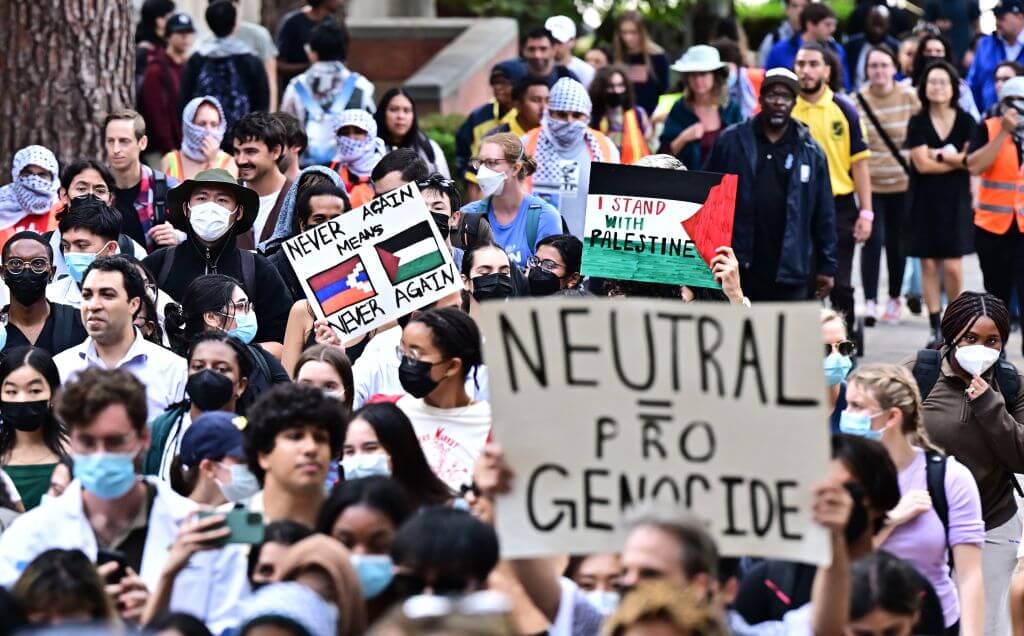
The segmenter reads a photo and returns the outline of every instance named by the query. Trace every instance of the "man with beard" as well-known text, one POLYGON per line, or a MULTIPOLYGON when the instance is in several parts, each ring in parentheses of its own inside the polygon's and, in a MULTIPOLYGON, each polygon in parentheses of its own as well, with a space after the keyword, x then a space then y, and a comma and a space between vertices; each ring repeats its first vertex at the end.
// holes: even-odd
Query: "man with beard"
POLYGON ((827 161, 821 147, 813 140, 807 128, 791 117, 799 90, 797 77, 788 69, 776 68, 766 72, 759 99, 761 112, 752 119, 723 131, 704 168, 712 172, 737 174, 739 179, 732 244, 740 264, 742 289, 752 301, 797 301, 807 299, 809 283, 813 276, 817 298, 824 298, 833 287, 837 264, 834 204, 829 186, 827 161))
POLYGON ((828 84, 831 71, 827 58, 830 53, 820 44, 812 42, 803 45, 796 55, 795 68, 800 90, 792 116, 808 126, 811 137, 820 144, 827 161, 835 212, 836 257, 837 264, 835 285, 830 295, 832 306, 843 314, 849 331, 853 332, 855 323, 854 308, 854 292, 851 279, 855 243, 863 243, 870 237, 874 215, 872 205, 870 175, 868 158, 870 154, 861 122, 855 106, 849 99, 833 93, 828 84))
POLYGON ((238 168, 239 178, 246 187, 255 191, 259 198, 258 212, 251 226, 253 232, 239 234, 239 247, 249 249, 269 239, 276 225, 282 203, 291 185, 290 181, 280 170, 279 161, 287 149, 287 132, 283 124, 274 116, 264 112, 257 112, 246 115, 235 124, 232 130, 235 162, 238 168))

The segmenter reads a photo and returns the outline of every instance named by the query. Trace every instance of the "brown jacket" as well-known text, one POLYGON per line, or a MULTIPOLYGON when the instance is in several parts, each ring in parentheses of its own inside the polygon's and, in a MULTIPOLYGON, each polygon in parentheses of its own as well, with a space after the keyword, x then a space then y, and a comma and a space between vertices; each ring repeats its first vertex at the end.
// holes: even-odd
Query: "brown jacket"
MULTIPOLYGON (((970 401, 966 393, 967 383, 954 374, 947 358, 948 349, 944 349, 940 376, 923 404, 924 424, 928 434, 934 443, 969 468, 978 483, 986 529, 998 527, 1011 519, 1017 509, 1011 480, 1015 473, 1024 472, 1024 391, 1007 402, 995 382, 995 366, 982 376, 992 387, 975 399, 970 401)), ((916 360, 916 356, 903 361, 903 365, 912 371, 916 360)))

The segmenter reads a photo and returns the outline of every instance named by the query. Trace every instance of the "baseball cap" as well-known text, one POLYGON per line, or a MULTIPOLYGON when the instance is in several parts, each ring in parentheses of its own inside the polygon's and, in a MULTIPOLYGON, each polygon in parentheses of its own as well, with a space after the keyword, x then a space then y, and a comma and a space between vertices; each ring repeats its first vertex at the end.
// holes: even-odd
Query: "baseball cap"
POLYGON ((1018 76, 1007 80, 1002 86, 998 96, 1001 101, 1008 98, 1024 98, 1024 76, 1018 76))
POLYGON ((493 83, 501 78, 514 84, 525 76, 527 71, 526 66, 521 60, 513 59, 497 63, 492 68, 490 75, 489 82, 493 83))
POLYGON ((1008 13, 1012 13, 1019 14, 1024 13, 1024 2, 1021 0, 1001 0, 993 9, 993 13, 998 17, 1008 13))
POLYGON ((563 15, 556 15, 547 19, 544 26, 552 35, 555 39, 562 43, 565 43, 575 38, 577 33, 576 24, 571 18, 563 15))
POLYGON ((243 438, 239 424, 235 421, 242 419, 234 413, 222 411, 210 411, 202 414, 193 421, 182 437, 179 452, 182 464, 192 467, 197 466, 204 459, 220 460, 226 457, 244 459, 243 438))
POLYGON ((767 89, 770 85, 777 83, 784 85, 792 91, 795 95, 799 95, 799 82, 797 76, 790 70, 782 67, 778 67, 768 70, 765 74, 761 89, 762 92, 767 89))
POLYGON ((196 32, 192 18, 188 14, 182 13, 178 13, 171 16, 166 22, 165 31, 166 34, 177 33, 192 33, 196 32))

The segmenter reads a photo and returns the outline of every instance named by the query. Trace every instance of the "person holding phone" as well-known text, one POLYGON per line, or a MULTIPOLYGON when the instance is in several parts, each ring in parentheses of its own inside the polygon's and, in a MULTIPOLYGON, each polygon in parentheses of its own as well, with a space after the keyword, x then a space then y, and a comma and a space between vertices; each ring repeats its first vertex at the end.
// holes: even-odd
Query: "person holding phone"
POLYGON ((209 411, 198 416, 182 436, 179 454, 173 459, 170 471, 170 482, 175 491, 195 502, 203 508, 221 509, 244 505, 260 488, 259 483, 246 466, 242 434, 237 422, 240 418, 233 413, 222 411, 209 411))

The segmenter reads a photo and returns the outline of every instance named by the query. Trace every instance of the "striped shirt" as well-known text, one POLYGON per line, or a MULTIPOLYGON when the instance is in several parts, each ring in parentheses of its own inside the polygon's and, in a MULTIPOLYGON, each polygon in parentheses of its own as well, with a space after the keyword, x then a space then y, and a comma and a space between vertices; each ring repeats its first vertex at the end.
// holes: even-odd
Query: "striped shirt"
MULTIPOLYGON (((896 148, 902 149, 906 138, 908 121, 920 108, 920 103, 915 90, 911 86, 896 83, 894 89, 888 94, 881 97, 871 92, 868 83, 859 91, 871 108, 874 114, 896 148)), ((866 129, 868 145, 871 151, 869 162, 871 178, 872 192, 883 193, 894 193, 907 191, 909 183, 907 174, 893 156, 865 111, 859 99, 854 101, 866 129)), ((909 164, 909 151, 901 150, 903 156, 909 164)))

